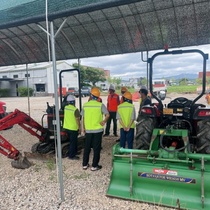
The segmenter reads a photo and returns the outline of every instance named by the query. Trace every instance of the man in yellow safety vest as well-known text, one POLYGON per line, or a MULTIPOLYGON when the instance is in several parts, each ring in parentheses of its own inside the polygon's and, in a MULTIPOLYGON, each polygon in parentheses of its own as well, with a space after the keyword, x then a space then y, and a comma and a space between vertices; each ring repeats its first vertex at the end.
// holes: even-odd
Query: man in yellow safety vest
POLYGON ((117 115, 117 119, 119 120, 120 126, 120 146, 124 148, 126 147, 126 142, 127 144, 128 149, 133 149, 134 131, 135 125, 134 121, 136 118, 136 113, 134 105, 132 103, 132 94, 128 91, 123 94, 123 103, 122 103, 118 106, 117 115))
POLYGON ((80 126, 80 114, 79 110, 75 107, 75 99, 73 95, 68 95, 66 101, 67 101, 67 105, 64 108, 64 122, 63 127, 66 131, 69 139, 70 144, 69 145, 69 150, 68 155, 69 159, 74 160, 78 160, 79 158, 77 155, 77 149, 78 135, 81 131, 80 126))
POLYGON ((109 113, 106 107, 103 103, 97 101, 100 96, 100 92, 98 88, 95 87, 91 89, 91 93, 90 100, 83 105, 83 110, 82 108, 81 114, 83 117, 83 131, 85 134, 86 139, 85 140, 85 145, 83 157, 83 169, 86 170, 89 166, 89 157, 91 150, 92 147, 93 149, 93 157, 91 171, 94 171, 99 170, 103 167, 99 164, 100 159, 101 143, 102 141, 103 127, 107 121, 109 117, 109 113), (103 119, 103 115, 105 115, 105 119, 103 119))

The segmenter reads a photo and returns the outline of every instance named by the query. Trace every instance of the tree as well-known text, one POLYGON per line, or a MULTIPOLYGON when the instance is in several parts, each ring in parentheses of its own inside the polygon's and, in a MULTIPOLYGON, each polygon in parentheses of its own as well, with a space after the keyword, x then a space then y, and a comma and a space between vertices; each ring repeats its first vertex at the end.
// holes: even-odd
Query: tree
POLYGON ((107 80, 108 82, 108 83, 112 84, 113 83, 113 79, 110 77, 109 76, 107 80))
POLYGON ((103 83, 106 79, 105 80, 105 75, 104 71, 99 69, 90 67, 82 66, 83 65, 78 66, 77 62, 76 64, 75 62, 73 65, 74 68, 78 68, 79 66, 80 74, 80 76, 81 84, 84 85, 88 82, 91 82, 94 87, 96 83, 97 82, 102 81, 103 83))
POLYGON ((186 78, 182 78, 179 82, 180 85, 187 85, 188 79, 186 78))
POLYGON ((72 65, 75 69, 76 68, 80 70, 80 76, 81 86, 82 86, 86 85, 85 80, 86 82, 86 72, 84 67, 80 65, 80 68, 78 64, 79 63, 75 63, 72 65))
POLYGON ((121 83, 122 79, 120 78, 115 78, 114 76, 113 81, 114 79, 114 85, 115 83, 118 87, 121 83))
POLYGON ((113 77, 108 77, 108 80, 107 78, 108 83, 116 85, 116 87, 119 87, 122 81, 122 80, 119 76, 119 78, 114 77, 112 78, 113 77))
POLYGON ((145 77, 141 79, 141 84, 143 85, 147 85, 147 78, 145 77))
POLYGON ((202 79, 201 78, 197 78, 196 81, 197 84, 202 84, 202 79))
POLYGON ((88 81, 92 83, 92 84, 94 87, 96 83, 100 81, 102 82, 106 81, 105 74, 103 70, 98 69, 90 67, 87 67, 86 71, 85 69, 86 73, 86 77, 88 81))

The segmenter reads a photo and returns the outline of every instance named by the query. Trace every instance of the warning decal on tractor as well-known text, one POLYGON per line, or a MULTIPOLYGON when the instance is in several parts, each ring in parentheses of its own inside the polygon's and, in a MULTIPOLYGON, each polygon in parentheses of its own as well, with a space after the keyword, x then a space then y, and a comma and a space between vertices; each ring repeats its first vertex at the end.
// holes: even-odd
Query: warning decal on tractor
POLYGON ((154 168, 153 171, 153 173, 158 174, 160 174, 173 175, 177 176, 178 174, 178 172, 177 171, 164 169, 154 168))
POLYGON ((196 182, 196 180, 192 178, 187 178, 178 176, 174 176, 162 174, 144 173, 146 172, 138 172, 138 176, 142 177, 143 178, 147 178, 156 179, 168 181, 181 182, 191 184, 195 184, 196 182))

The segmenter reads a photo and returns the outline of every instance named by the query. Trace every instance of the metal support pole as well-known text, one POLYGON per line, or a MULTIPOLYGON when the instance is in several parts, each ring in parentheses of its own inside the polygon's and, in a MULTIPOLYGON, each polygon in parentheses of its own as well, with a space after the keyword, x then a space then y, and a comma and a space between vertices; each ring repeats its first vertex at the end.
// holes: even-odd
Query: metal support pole
POLYGON ((55 45, 54 28, 52 20, 50 23, 50 29, 51 49, 53 66, 53 70, 54 86, 55 98, 55 102, 56 126, 57 145, 58 161, 58 165, 59 177, 60 189, 60 193, 61 201, 64 201, 64 197, 63 180, 62 163, 61 146, 60 127, 60 118, 59 113, 58 94, 58 90, 57 92, 58 86, 57 77, 56 60, 55 49, 55 45))
POLYGON ((147 50, 146 52, 146 60, 144 60, 143 53, 142 51, 141 54, 141 59, 143 62, 147 62, 147 77, 146 75, 147 80, 147 84, 146 85, 149 91, 149 67, 148 58, 149 54, 147 50))
POLYGON ((27 80, 27 87, 28 93, 27 91, 28 99, 28 114, 30 117, 30 104, 29 91, 29 87, 28 74, 28 64, 26 64, 26 68, 27 80))

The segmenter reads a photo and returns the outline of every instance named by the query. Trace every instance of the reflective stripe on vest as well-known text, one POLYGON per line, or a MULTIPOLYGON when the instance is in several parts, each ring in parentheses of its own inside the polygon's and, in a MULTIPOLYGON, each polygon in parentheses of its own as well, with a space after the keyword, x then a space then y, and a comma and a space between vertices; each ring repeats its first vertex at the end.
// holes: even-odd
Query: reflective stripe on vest
POLYGON ((88 130, 98 130, 103 128, 104 127, 100 125, 100 123, 103 119, 102 108, 102 103, 98 102, 94 100, 92 100, 84 104, 83 108, 84 112, 84 119, 85 129, 88 130))
POLYGON ((109 94, 108 97, 107 101, 108 99, 108 108, 107 106, 108 111, 115 112, 117 111, 117 108, 119 104, 119 96, 118 95, 114 93, 113 95, 109 94))
POLYGON ((76 131, 80 128, 78 128, 78 124, 77 124, 75 116, 75 112, 77 108, 75 106, 71 105, 67 105, 66 107, 65 105, 64 112, 64 123, 63 128, 70 130, 72 130, 76 131))
MULTIPOLYGON (((127 102, 125 102, 123 103, 118 106, 118 112, 122 121, 126 127, 128 127, 130 123, 133 111, 134 105, 127 102)), ((135 126, 134 121, 131 126, 131 128, 134 128, 135 126)), ((122 128, 121 124, 120 127, 122 128)))

